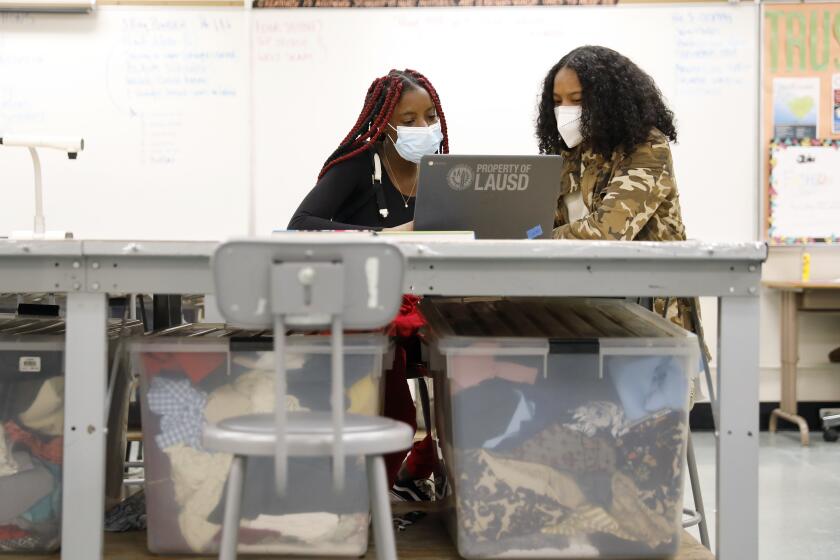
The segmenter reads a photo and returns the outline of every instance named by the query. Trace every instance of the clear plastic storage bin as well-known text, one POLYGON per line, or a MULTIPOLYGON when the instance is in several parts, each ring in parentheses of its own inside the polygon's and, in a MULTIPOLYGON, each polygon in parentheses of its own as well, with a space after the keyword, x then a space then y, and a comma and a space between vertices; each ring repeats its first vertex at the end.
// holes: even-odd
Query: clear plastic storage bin
MULTIPOLYGON (((239 331, 218 325, 187 325, 138 339, 131 343, 132 363, 141 376, 141 400, 143 420, 148 536, 148 548, 155 553, 214 553, 218 551, 224 507, 225 486, 232 456, 208 451, 201 446, 203 424, 250 413, 268 413, 274 410, 274 366, 271 334, 239 331)), ((344 494, 333 493, 330 458, 289 458, 288 491, 282 499, 276 495, 272 457, 248 458, 239 537, 239 553, 359 556, 367 551, 369 508, 364 457, 348 457, 344 494)), ((288 410, 330 410, 330 337, 317 335, 294 335, 287 338, 288 410)), ((380 413, 382 358, 388 344, 385 336, 345 335, 345 401, 348 412, 373 415, 380 413)))
MULTIPOLYGON (((0 552, 48 552, 60 548, 64 411, 64 369, 65 323, 63 319, 10 317, 0 319, 0 552)), ((117 347, 113 343, 120 332, 120 321, 111 321, 108 331, 111 353, 117 347)), ((137 322, 126 323, 123 334, 142 332, 137 322)))
POLYGON ((431 299, 423 302, 422 310, 428 321, 435 381, 436 427, 452 492, 450 528, 461 556, 468 558, 605 558, 668 557, 678 552, 681 529, 682 494, 690 380, 698 369, 699 351, 697 337, 641 307, 617 299, 503 300, 431 299))

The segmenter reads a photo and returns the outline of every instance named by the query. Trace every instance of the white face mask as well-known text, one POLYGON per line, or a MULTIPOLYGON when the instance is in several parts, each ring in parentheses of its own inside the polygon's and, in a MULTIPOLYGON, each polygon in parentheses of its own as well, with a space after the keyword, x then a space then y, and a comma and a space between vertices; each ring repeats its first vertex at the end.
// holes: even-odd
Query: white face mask
POLYGON ((558 131, 568 148, 573 148, 581 143, 583 139, 580 131, 581 123, 582 108, 579 104, 575 106, 556 106, 554 109, 558 131))
POLYGON ((443 137, 440 121, 426 127, 418 127, 398 126, 396 128, 389 124, 397 133, 397 140, 393 143, 399 155, 406 160, 418 164, 423 156, 433 154, 439 150, 443 137))

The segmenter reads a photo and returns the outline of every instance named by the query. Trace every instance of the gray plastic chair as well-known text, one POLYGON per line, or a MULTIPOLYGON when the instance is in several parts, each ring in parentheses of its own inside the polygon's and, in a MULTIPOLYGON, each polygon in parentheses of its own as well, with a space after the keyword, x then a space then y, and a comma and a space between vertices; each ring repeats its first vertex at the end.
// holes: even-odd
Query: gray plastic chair
POLYGON ((334 486, 337 492, 343 491, 345 456, 365 456, 377 559, 397 559, 383 454, 409 449, 414 435, 408 425, 385 418, 344 414, 343 329, 372 329, 384 326, 397 314, 401 301, 404 267, 404 257, 394 246, 371 239, 321 234, 291 234, 272 239, 228 242, 218 248, 212 260, 219 311, 228 322, 241 326, 259 328, 273 326, 276 373, 275 403, 286 403, 285 341, 287 327, 311 329, 331 326, 332 344, 331 412, 287 412, 284 406, 275 405, 275 414, 255 414, 231 418, 205 427, 203 440, 206 449, 234 454, 228 481, 219 559, 234 560, 236 555, 244 477, 248 456, 275 456, 276 491, 281 495, 286 491, 287 457, 332 457, 334 486))

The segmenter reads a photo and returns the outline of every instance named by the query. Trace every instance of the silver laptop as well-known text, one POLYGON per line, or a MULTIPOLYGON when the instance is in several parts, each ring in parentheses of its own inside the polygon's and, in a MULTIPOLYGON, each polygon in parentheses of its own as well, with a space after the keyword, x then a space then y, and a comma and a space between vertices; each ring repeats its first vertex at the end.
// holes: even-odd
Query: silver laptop
POLYGON ((477 239, 524 239, 551 238, 560 184, 562 157, 558 156, 491 156, 469 155, 433 155, 423 157, 420 164, 414 226, 415 231, 474 231, 477 239))

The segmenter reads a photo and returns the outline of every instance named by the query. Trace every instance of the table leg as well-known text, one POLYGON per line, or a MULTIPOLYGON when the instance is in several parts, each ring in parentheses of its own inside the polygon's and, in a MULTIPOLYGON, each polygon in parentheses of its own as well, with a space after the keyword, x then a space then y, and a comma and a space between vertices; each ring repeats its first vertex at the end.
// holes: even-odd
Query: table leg
POLYGON ((718 398, 720 426, 717 441, 717 524, 716 557, 720 560, 755 560, 759 558, 758 541, 759 361, 759 297, 721 297, 719 304, 718 398))
POLYGON ((102 557, 103 539, 105 472, 105 410, 107 375, 106 369, 107 343, 106 339, 107 299, 105 294, 69 293, 67 304, 66 356, 62 523, 62 560, 95 560, 102 557))
POLYGON ((779 418, 795 424, 799 426, 801 442, 803 446, 809 445, 809 428, 804 418, 798 415, 797 382, 798 346, 798 311, 801 294, 786 290, 781 292, 781 398, 780 407, 772 411, 768 427, 771 432, 776 432, 779 418))

